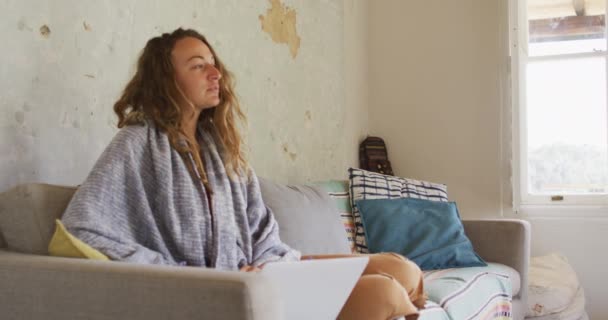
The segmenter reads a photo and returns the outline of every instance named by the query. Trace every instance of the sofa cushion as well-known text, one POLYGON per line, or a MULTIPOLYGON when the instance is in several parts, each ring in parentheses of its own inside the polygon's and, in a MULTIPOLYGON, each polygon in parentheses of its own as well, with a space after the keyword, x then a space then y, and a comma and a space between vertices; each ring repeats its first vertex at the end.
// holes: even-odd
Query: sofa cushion
POLYGON ((427 300, 423 309, 420 310, 419 320, 451 320, 449 316, 443 308, 442 308, 436 303, 430 300, 427 300))
POLYGON ((447 190, 447 185, 429 182, 386 175, 354 168, 349 168, 349 181, 352 211, 356 229, 355 241, 358 252, 365 253, 369 252, 367 247, 364 229, 358 209, 354 201, 366 199, 416 198, 437 201, 448 201, 447 190))
POLYGON ((107 256, 85 243, 68 232, 60 220, 56 219, 56 228, 48 246, 49 255, 54 256, 76 258, 85 258, 97 260, 110 260, 107 256))
POLYGON ((300 185, 288 186, 276 183, 264 178, 259 178, 263 200, 266 205, 273 213, 280 227, 279 232, 282 241, 305 254, 313 254, 350 253, 346 234, 338 211, 333 202, 322 188, 314 186, 300 185))
POLYGON ((506 318, 511 316, 511 298, 513 294, 512 284, 521 282, 516 271, 509 267, 494 263, 488 263, 488 266, 438 270, 424 272, 424 286, 429 300, 436 303, 447 312, 451 319, 485 319, 506 318))
POLYGON ((60 218, 68 204, 76 188, 44 184, 23 184, 0 194, 0 228, 3 233, 8 248, 13 251, 36 254, 48 254, 47 247, 55 228, 54 220, 60 218))
POLYGON ((394 252, 402 254, 414 262, 423 270, 429 270, 477 266, 486 266, 485 262, 476 254, 470 241, 465 234, 455 202, 441 202, 407 198, 387 199, 360 200, 355 203, 359 209, 365 229, 366 239, 370 253, 385 252, 394 252))
POLYGON ((350 204, 349 184, 347 180, 329 180, 325 181, 321 181, 314 184, 323 188, 328 194, 338 209, 347 237, 348 243, 352 253, 356 253, 355 242, 355 230, 354 221, 352 215, 352 208, 350 204))

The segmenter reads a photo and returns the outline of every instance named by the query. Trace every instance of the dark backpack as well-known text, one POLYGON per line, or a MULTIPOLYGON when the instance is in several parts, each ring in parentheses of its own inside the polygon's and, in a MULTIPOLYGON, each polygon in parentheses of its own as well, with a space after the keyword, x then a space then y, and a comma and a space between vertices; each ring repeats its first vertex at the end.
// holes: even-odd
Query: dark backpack
POLYGON ((360 144, 359 151, 360 168, 365 170, 393 176, 393 171, 388 156, 386 146, 382 138, 378 137, 368 137, 360 144))

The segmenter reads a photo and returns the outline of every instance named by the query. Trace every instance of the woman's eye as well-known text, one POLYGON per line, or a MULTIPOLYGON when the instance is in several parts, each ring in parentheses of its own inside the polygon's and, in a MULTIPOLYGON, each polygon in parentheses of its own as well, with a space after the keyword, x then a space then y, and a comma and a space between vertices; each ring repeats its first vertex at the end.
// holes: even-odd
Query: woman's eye
POLYGON ((200 69, 204 68, 204 65, 202 64, 196 64, 198 65, 194 65, 191 69, 200 69))

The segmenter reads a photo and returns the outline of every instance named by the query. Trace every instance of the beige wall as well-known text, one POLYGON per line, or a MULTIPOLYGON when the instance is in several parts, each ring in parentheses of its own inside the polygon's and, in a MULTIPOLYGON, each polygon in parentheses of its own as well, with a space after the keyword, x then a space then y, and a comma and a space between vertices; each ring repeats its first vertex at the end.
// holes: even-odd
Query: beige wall
POLYGON ((501 50, 499 1, 471 0, 454 2, 437 0, 421 1, 386 0, 372 4, 370 11, 370 123, 371 133, 385 138, 396 175, 447 183, 450 198, 457 201, 463 217, 497 215, 501 214, 501 100, 500 64, 506 65, 506 55, 501 50))
POLYGON ((283 0, 163 1, 75 1, 67 0, 47 1, 28 0, 24 1, 3 1, 0 5, 0 32, 3 40, 0 106, 0 190, 28 181, 73 185, 81 182, 116 131, 112 106, 132 72, 138 54, 148 39, 181 26, 194 28, 206 35, 223 60, 236 76, 236 89, 249 119, 249 126, 245 134, 252 164, 258 174, 285 182, 301 182, 331 178, 346 178, 346 167, 356 164, 357 145, 353 143, 367 131, 366 91, 361 89, 366 70, 365 34, 367 27, 366 2, 358 0, 307 1, 283 0), (287 38, 281 39, 283 27, 291 32, 287 38), (262 30, 261 15, 270 28, 262 30), (346 51, 355 53, 345 58, 346 51))

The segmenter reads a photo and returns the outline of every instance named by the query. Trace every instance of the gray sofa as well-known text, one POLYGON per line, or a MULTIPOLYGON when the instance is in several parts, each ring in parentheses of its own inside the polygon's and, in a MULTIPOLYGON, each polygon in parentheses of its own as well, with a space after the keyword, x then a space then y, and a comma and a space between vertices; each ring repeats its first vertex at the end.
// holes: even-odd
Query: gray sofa
MULTIPOLYGON (((267 320, 282 319, 280 297, 266 278, 256 274, 220 271, 189 267, 172 267, 53 257, 47 255, 47 246, 54 229, 53 219, 60 217, 76 188, 37 184, 22 185, 0 194, 0 319, 125 319, 134 320, 173 319, 245 319, 267 320)), ((262 180, 265 203, 272 208, 281 228, 281 235, 287 243, 307 253, 328 253, 344 243, 332 243, 345 235, 343 227, 322 217, 321 209, 326 208, 326 212, 336 212, 326 196, 319 194, 319 190, 309 187, 288 187, 262 180), (298 197, 304 200, 298 205, 298 197)), ((513 297, 514 319, 523 319, 525 305, 530 232, 528 223, 517 220, 475 220, 464 222, 466 232, 480 256, 486 260, 510 266, 518 272, 521 280, 519 292, 513 297)))

